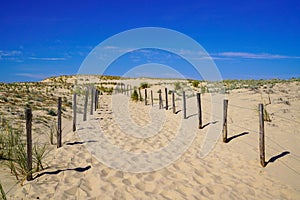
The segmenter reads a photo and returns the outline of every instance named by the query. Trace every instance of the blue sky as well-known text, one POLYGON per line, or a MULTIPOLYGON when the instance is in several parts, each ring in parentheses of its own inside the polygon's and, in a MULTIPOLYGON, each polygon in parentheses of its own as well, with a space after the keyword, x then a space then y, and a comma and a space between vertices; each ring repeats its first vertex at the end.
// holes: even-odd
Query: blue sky
MULTIPOLYGON (((29 81, 37 81, 49 76, 71 74, 76 74, 84 59, 92 49, 107 38, 126 30, 141 27, 162 27, 178 31, 192 38, 202 45, 215 61, 224 79, 245 79, 288 78, 300 76, 300 1, 283 0, 265 1, 235 1, 231 0, 225 1, 162 1, 133 1, 129 0, 123 1, 108 1, 104 0, 94 1, 11 1, 1 2, 0 13, 0 82, 29 81)), ((182 66, 183 72, 193 79, 193 73, 182 66)), ((121 69, 116 69, 108 71, 112 74, 120 75, 121 69)))

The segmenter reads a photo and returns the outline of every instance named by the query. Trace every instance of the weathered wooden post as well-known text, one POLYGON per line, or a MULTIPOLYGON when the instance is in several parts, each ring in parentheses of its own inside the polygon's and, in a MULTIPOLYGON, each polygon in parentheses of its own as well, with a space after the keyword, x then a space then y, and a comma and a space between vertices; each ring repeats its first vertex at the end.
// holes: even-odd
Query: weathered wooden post
POLYGON ((101 93, 98 89, 97 92, 97 109, 100 108, 100 103, 99 102, 101 93))
POLYGON ((59 97, 58 100, 58 105, 57 118, 58 122, 57 135, 57 148, 60 148, 62 145, 62 125, 61 110, 61 103, 62 105, 61 97, 59 97))
POLYGON ((76 122, 77 112, 76 114, 77 110, 77 102, 76 97, 77 99, 77 95, 75 92, 73 95, 73 132, 77 131, 76 130, 76 122))
POLYGON ((199 93, 197 93, 197 100, 198 114, 198 122, 199 120, 198 128, 201 129, 202 129, 202 114, 201 99, 201 94, 199 93))
POLYGON ((175 114, 176 113, 175 100, 175 93, 176 92, 172 91, 172 105, 173 113, 175 114))
POLYGON ((99 96, 98 91, 99 90, 95 89, 95 102, 94 100, 95 104, 94 106, 94 110, 95 112, 98 108, 98 100, 99 96))
POLYGON ((130 98, 132 95, 132 86, 130 84, 130 98))
POLYGON ((25 113, 26 122, 26 126, 27 144, 27 167, 28 173, 26 178, 28 182, 29 181, 33 179, 32 176, 32 113, 31 108, 26 108, 25 113))
POLYGON ((139 87, 138 89, 139 93, 139 100, 142 101, 141 91, 139 87))
POLYGON ((151 104, 153 108, 153 92, 152 89, 150 95, 151 93, 151 104))
POLYGON ((260 162, 262 167, 265 167, 266 166, 265 157, 265 150, 264 133, 264 111, 263 104, 259 104, 259 125, 260 123, 259 128, 259 141, 260 157, 260 162))
POLYGON ((147 105, 147 89, 145 87, 145 105, 147 105))
POLYGON ((95 91, 94 93, 94 87, 92 87, 91 90, 91 103, 90 107, 91 105, 90 110, 90 115, 93 115, 93 111, 94 101, 94 95, 95 91))
POLYGON ((183 118, 186 119, 186 98, 185 91, 183 91, 183 118))
POLYGON ((166 87, 165 89, 165 93, 166 105, 165 109, 168 110, 168 91, 166 87))
POLYGON ((87 117, 87 111, 88 99, 89 91, 87 87, 86 92, 84 106, 83 121, 86 121, 87 117))
POLYGON ((227 140, 227 135, 228 131, 227 126, 227 116, 228 104, 228 100, 226 99, 224 99, 223 106, 223 130, 222 128, 223 136, 223 142, 225 143, 229 142, 227 140))
POLYGON ((159 91, 159 109, 162 109, 163 108, 163 104, 161 91, 159 91))

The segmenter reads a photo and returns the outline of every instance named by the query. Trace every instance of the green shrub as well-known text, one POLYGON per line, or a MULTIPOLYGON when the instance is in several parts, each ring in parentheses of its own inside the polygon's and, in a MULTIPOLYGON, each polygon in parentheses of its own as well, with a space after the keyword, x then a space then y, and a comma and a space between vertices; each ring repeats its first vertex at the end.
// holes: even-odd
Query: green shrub
POLYGON ((141 90, 142 89, 149 88, 149 84, 146 82, 142 82, 140 85, 141 90))
POLYGON ((57 116, 57 113, 52 109, 48 110, 48 113, 47 114, 51 116, 57 116))
POLYGON ((195 80, 192 81, 192 86, 197 88, 200 82, 201 81, 195 80))
POLYGON ((131 96, 131 99, 136 102, 137 101, 139 100, 139 96, 136 89, 135 88, 131 96))

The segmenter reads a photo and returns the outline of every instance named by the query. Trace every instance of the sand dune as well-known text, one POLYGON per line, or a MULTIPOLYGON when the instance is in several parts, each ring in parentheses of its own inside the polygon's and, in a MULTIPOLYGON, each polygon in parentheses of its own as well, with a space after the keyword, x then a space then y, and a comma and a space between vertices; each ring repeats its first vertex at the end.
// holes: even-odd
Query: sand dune
MULTIPOLYGON (((220 137, 207 156, 200 155, 204 140, 213 142, 215 138, 208 134, 210 129, 221 131, 222 121, 222 115, 216 116, 211 116, 213 107, 222 108, 222 102, 211 102, 211 94, 202 94, 203 121, 204 129, 197 129, 197 117, 196 96, 191 96, 187 101, 187 119, 182 119, 182 103, 180 97, 176 102, 176 110, 181 111, 174 115, 171 110, 158 110, 157 99, 153 108, 149 105, 145 106, 143 102, 131 102, 127 95, 117 94, 112 96, 104 95, 100 96, 100 107, 94 115, 88 117, 87 122, 78 121, 78 132, 65 131, 63 147, 52 152, 48 159, 49 168, 36 174, 36 178, 11 192, 7 196, 12 199, 143 199, 300 199, 300 149, 299 144, 300 116, 299 112, 300 104, 300 86, 296 85, 289 85, 289 94, 280 91, 286 87, 285 85, 274 87, 275 93, 270 95, 272 103, 267 107, 272 121, 265 124, 266 134, 266 159, 270 161, 266 167, 262 168, 259 163, 258 142, 258 119, 257 106, 261 101, 261 94, 248 90, 234 90, 225 97, 229 99, 228 120, 229 143, 224 144, 220 137), (289 98, 290 106, 280 102, 279 98, 289 98), (164 152, 156 154, 152 152, 164 152), (142 154, 147 156, 138 157, 142 154)), ((267 95, 262 97, 267 100, 267 95)))

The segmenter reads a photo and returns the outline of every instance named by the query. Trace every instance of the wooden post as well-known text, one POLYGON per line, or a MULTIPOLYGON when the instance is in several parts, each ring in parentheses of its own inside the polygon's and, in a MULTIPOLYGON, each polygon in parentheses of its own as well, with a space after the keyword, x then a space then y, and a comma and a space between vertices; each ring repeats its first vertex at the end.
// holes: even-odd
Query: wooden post
POLYGON ((58 105, 57 118, 58 122, 57 135, 57 148, 60 148, 62 145, 62 125, 61 110, 61 106, 62 100, 61 102, 61 97, 59 97, 58 100, 58 105))
POLYGON ((150 95, 151 93, 151 104, 153 108, 153 92, 152 89, 150 95))
POLYGON ((91 105, 90 110, 90 115, 93 115, 93 111, 94 101, 94 89, 92 86, 91 91, 91 103, 90 107, 91 105))
POLYGON ((162 109, 163 108, 162 95, 160 91, 159 96, 159 109, 162 109))
POLYGON ((198 128, 201 129, 202 129, 202 114, 201 99, 201 94, 199 93, 197 93, 197 100, 198 114, 198 122, 199 120, 198 128))
POLYGON ((145 87, 145 105, 147 105, 147 89, 145 87))
POLYGON ((99 101, 101 93, 98 89, 97 92, 97 109, 100 108, 100 104, 99 101))
POLYGON ((186 100, 185 91, 183 91, 183 119, 186 119, 186 100))
POLYGON ((96 111, 98 107, 98 98, 99 98, 98 94, 98 90, 96 88, 95 91, 95 102, 94 100, 95 104, 94 107, 94 111, 96 111))
POLYGON ((165 95, 166 101, 166 105, 165 109, 168 110, 168 91, 166 87, 165 89, 165 95))
POLYGON ((27 144, 27 167, 28 173, 26 179, 27 177, 27 181, 29 181, 33 179, 32 176, 32 113, 31 108, 26 108, 25 112, 26 122, 26 126, 27 144))
POLYGON ((175 114, 176 113, 175 100, 175 93, 176 92, 172 91, 172 103, 173 113, 175 114))
POLYGON ((97 91, 97 102, 96 106, 97 104, 97 110, 99 107, 99 101, 100 91, 99 90, 95 90, 97 91))
POLYGON ((142 98, 140 88, 138 88, 139 94, 139 100, 142 101, 142 98))
POLYGON ((76 130, 76 116, 77 112, 76 114, 77 110, 77 104, 76 99, 77 95, 78 94, 74 93, 73 98, 73 132, 77 131, 76 130))
POLYGON ((265 167, 266 166, 265 157, 265 150, 264 133, 264 114, 263 109, 264 111, 263 104, 259 104, 259 125, 260 123, 259 130, 259 141, 260 157, 260 162, 262 167, 265 167))
POLYGON ((86 121, 87 117, 87 111, 88 99, 89 91, 87 87, 86 92, 84 106, 83 121, 86 121))
POLYGON ((228 100, 226 99, 224 99, 223 106, 223 131, 222 129, 223 135, 223 142, 225 143, 229 142, 227 140, 227 135, 228 131, 227 126, 227 116, 228 104, 228 100))

